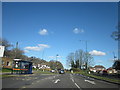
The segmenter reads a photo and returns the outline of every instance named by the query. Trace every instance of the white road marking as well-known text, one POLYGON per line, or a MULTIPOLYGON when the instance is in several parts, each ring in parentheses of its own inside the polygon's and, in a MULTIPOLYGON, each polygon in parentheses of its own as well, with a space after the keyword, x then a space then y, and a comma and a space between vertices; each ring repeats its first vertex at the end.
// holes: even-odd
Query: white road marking
POLYGON ((94 81, 86 80, 84 81, 87 82, 88 82, 92 84, 96 84, 95 83, 94 81))
POLYGON ((24 85, 22 88, 26 88, 24 85))
POLYGON ((74 84, 78 87, 76 88, 80 88, 76 83, 74 84))
POLYGON ((57 79, 54 83, 58 83, 60 80, 61 79, 57 79))
POLYGON ((71 79, 74 83, 74 79, 72 78, 71 79))

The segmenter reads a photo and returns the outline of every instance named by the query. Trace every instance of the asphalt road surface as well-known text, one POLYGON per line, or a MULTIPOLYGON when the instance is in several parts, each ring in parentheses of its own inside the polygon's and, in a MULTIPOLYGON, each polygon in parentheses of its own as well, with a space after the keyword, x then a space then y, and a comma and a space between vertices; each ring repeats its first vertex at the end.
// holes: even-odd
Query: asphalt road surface
POLYGON ((92 78, 79 75, 75 74, 71 74, 65 73, 67 74, 58 74, 52 75, 42 74, 26 75, 18 77, 11 77, 2 79, 2 88, 19 88, 21 90, 27 88, 37 88, 35 89, 40 88, 69 88, 73 89, 72 88, 76 89, 83 90, 87 88, 95 88, 93 89, 102 88, 107 88, 105 89, 109 88, 109 90, 120 90, 118 85, 117 84, 109 83, 104 81, 98 80, 92 78))

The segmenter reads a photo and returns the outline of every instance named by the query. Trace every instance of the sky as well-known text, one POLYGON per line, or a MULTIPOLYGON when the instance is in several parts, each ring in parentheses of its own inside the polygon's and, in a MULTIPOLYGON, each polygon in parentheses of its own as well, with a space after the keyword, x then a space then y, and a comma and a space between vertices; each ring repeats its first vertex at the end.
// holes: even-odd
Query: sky
POLYGON ((102 65, 106 67, 107 68, 111 67, 113 64, 113 51, 117 57, 118 55, 118 45, 117 41, 113 40, 110 35, 112 34, 112 32, 117 30, 118 18, 118 3, 116 2, 62 2, 17 2, 19 3, 11 2, 12 3, 3 2, 2 5, 2 36, 15 46, 16 42, 20 43, 19 44, 19 48, 25 51, 25 55, 29 56, 29 57, 33 56, 44 59, 48 61, 52 60, 52 59, 56 60, 56 55, 58 54, 57 60, 61 62, 64 66, 66 69, 68 64, 66 61, 66 57, 67 57, 69 53, 74 52, 79 49, 86 50, 86 46, 85 41, 87 41, 87 51, 94 57, 94 61, 95 65, 102 65))

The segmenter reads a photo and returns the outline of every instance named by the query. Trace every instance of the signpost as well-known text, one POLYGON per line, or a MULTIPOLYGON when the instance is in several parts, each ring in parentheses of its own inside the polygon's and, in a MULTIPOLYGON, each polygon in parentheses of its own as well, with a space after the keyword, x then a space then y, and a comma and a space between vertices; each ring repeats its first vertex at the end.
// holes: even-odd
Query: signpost
POLYGON ((0 46, 0 57, 3 57, 4 53, 5 46, 0 46))
MULTIPOLYGON (((1 61, 2 63, 2 58, 4 54, 4 52, 5 46, 0 46, 0 73, 2 73, 2 64, 1 61)), ((2 80, 0 78, 0 83, 2 83, 2 80)), ((0 86, 2 86, 1 84, 0 86)))

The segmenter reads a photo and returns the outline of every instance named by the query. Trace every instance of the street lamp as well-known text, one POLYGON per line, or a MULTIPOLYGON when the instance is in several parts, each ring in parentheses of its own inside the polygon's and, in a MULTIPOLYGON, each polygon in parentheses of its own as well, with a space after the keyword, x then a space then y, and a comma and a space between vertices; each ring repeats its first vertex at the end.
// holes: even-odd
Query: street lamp
POLYGON ((57 61, 57 57, 60 55, 56 54, 56 69, 58 69, 57 66, 58 66, 57 63, 58 65, 57 61))

